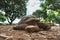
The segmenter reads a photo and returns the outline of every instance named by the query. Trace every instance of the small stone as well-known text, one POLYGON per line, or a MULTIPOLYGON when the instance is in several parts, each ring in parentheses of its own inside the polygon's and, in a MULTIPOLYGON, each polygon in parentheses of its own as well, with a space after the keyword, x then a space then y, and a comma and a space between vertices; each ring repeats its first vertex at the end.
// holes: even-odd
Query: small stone
POLYGON ((47 31, 40 31, 39 34, 46 35, 47 35, 47 31))
POLYGON ((27 30, 29 32, 38 32, 39 31, 39 27, 36 25, 29 25, 24 29, 27 30))

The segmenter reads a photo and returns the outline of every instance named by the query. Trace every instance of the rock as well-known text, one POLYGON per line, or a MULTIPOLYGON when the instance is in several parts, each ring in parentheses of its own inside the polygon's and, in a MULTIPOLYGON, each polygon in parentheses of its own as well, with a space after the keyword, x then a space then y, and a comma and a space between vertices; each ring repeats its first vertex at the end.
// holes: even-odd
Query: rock
POLYGON ((22 30, 26 28, 24 27, 27 27, 29 25, 36 25, 38 21, 39 22, 41 21, 39 20, 34 16, 31 15, 23 17, 16 27, 12 28, 18 30, 22 29, 22 30))
POLYGON ((37 29, 40 30, 38 29, 42 30, 49 30, 51 27, 45 23, 40 22, 39 18, 38 20, 37 17, 30 15, 28 16, 26 16, 22 18, 18 24, 18 26, 13 28, 13 29, 17 29, 17 30, 21 29, 25 30, 24 29, 28 30, 29 28, 30 31, 37 31, 37 29), (37 26, 36 27, 36 25, 37 25, 37 26), (25 27, 26 27, 26 28, 25 29, 25 27), (38 28, 38 27, 39 27, 40 28, 38 28), (32 29, 33 29, 34 30, 32 30, 32 29))
POLYGON ((18 24, 22 24, 26 22, 25 21, 31 18, 37 18, 35 16, 30 15, 26 16, 22 17, 22 18, 18 24))
POLYGON ((35 24, 39 25, 37 23, 41 21, 36 18, 31 18, 25 21, 25 23, 29 25, 37 25, 35 24))
POLYGON ((38 24, 39 28, 43 30, 47 30, 51 29, 51 26, 47 25, 46 23, 38 22, 38 24))
POLYGON ((24 30, 27 25, 28 24, 19 24, 21 25, 17 25, 16 27, 13 27, 13 29, 18 30, 24 30))
POLYGON ((40 30, 38 26, 36 25, 29 25, 24 29, 27 30, 29 32, 38 32, 40 30))

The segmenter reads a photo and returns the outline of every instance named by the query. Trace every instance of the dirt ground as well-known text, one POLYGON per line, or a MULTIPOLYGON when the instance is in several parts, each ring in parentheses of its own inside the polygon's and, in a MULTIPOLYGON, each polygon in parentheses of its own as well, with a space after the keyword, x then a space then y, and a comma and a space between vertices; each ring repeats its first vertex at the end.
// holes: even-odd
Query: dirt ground
POLYGON ((0 25, 0 40, 60 40, 60 27, 56 26, 54 26, 50 29, 52 30, 46 31, 42 31, 31 33, 26 32, 28 31, 22 30, 13 30, 13 27, 17 25, 0 25))

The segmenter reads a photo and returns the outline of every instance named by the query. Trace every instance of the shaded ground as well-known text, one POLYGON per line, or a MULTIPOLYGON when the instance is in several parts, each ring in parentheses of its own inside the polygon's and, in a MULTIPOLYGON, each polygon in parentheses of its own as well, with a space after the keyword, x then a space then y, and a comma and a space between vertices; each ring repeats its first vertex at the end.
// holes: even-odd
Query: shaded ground
POLYGON ((54 26, 50 29, 52 30, 46 31, 41 31, 33 33, 29 33, 24 30, 21 30, 17 31, 19 30, 15 30, 11 29, 16 25, 0 25, 0 40, 60 40, 60 27, 54 26), (6 38, 8 37, 10 37, 11 38, 6 38), (3 36, 3 37, 1 36, 2 34, 3 36), (6 35, 7 37, 5 38, 6 35))

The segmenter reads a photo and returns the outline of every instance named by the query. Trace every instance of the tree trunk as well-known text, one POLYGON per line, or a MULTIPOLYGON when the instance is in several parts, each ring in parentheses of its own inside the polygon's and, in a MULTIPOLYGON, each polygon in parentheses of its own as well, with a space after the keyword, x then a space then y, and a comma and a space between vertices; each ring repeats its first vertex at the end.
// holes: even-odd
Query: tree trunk
POLYGON ((7 19, 9 24, 12 25, 13 20, 10 20, 10 22, 8 17, 7 19))
POLYGON ((8 23, 10 24, 11 25, 12 25, 12 21, 8 23))

